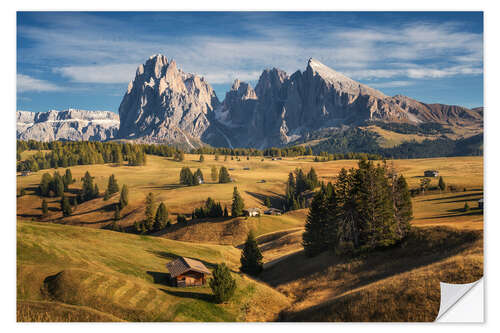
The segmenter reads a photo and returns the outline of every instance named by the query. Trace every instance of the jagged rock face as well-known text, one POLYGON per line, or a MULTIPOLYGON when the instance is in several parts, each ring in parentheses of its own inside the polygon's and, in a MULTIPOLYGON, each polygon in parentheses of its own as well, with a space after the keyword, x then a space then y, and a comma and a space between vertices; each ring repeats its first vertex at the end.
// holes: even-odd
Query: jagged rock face
POLYGON ((278 69, 265 70, 259 80, 254 93, 249 85, 237 81, 227 94, 222 107, 216 110, 217 119, 228 128, 233 128, 233 134, 226 132, 232 144, 237 146, 262 148, 287 144, 302 138, 308 133, 323 128, 360 124, 368 120, 376 121, 417 123, 428 122, 437 122, 455 125, 463 125, 471 122, 482 123, 482 114, 460 107, 437 104, 427 105, 403 96, 388 97, 379 91, 357 82, 337 72, 314 59, 310 59, 304 72, 298 71, 290 76, 278 69))
POLYGON ((164 55, 157 55, 150 58, 145 64, 138 67, 135 78, 129 85, 126 93, 119 107, 120 122, 119 137, 127 139, 138 139, 142 141, 157 143, 163 142, 170 143, 177 143, 191 147, 198 146, 203 136, 207 137, 213 110, 220 104, 211 86, 202 77, 185 73, 177 68, 174 60, 169 61, 164 55))
POLYGON ((119 116, 115 113, 107 111, 91 111, 83 110, 70 109, 62 111, 53 110, 46 112, 38 112, 16 111, 17 125, 17 139, 22 140, 52 141, 56 140, 73 141, 105 141, 116 137, 119 126, 119 116))

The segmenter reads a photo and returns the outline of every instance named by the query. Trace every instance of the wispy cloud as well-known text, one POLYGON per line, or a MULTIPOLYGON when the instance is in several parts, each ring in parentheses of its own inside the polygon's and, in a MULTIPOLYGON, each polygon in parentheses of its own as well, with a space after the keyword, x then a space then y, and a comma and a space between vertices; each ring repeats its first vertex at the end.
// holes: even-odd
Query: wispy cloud
POLYGON ((59 86, 44 80, 37 79, 27 75, 21 74, 17 74, 17 92, 41 92, 58 91, 64 89, 59 86))
POLYGON ((167 34, 162 31, 157 31, 139 34, 131 31, 126 22, 118 20, 107 20, 87 14, 70 20, 53 20, 48 27, 20 26, 18 34, 36 43, 22 53, 25 61, 30 62, 44 61, 50 64, 54 72, 74 82, 111 84, 129 82, 133 77, 135 68, 152 54, 162 53, 175 60, 183 70, 205 76, 210 83, 230 83, 236 78, 250 81, 258 79, 262 69, 277 66, 290 73, 304 68, 308 57, 314 57, 328 65, 359 80, 382 79, 396 79, 401 82, 412 79, 441 78, 459 75, 477 75, 482 73, 482 34, 464 31, 463 26, 452 22, 440 23, 416 22, 400 25, 346 27, 340 26, 325 31, 318 25, 281 25, 273 23, 272 17, 266 17, 268 24, 259 24, 244 19, 240 25, 253 33, 245 36, 213 35, 196 32, 181 38, 173 32, 167 34))

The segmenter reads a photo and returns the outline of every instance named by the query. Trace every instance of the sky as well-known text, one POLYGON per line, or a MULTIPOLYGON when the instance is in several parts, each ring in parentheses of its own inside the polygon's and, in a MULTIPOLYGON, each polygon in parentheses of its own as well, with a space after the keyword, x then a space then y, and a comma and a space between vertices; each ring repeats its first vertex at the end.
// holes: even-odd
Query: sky
POLYGON ((248 82, 255 86, 262 71, 267 68, 280 68, 290 75, 299 70, 304 71, 309 58, 315 58, 339 72, 390 95, 402 94, 427 103, 440 103, 473 107, 483 106, 483 12, 17 12, 17 109, 38 112, 53 109, 62 110, 70 108, 117 111, 129 83, 134 77, 136 68, 154 54, 162 54, 175 61, 183 71, 204 76, 212 86, 221 102, 235 79, 248 82))

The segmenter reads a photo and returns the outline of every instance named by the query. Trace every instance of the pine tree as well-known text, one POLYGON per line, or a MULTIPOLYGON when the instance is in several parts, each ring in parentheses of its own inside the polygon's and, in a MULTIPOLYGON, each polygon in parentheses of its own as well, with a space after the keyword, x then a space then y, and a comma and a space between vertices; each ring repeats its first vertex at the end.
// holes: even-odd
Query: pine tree
POLYGON ((212 166, 211 169, 211 177, 212 181, 216 182, 217 180, 217 168, 216 166, 212 166))
POLYGON ((94 185, 93 194, 93 198, 95 198, 99 197, 99 189, 97 184, 94 185))
POLYGON ((307 175, 307 185, 308 189, 312 190, 312 189, 316 188, 319 184, 318 176, 317 175, 314 168, 312 166, 308 174, 307 175))
POLYGON ((42 201, 42 205, 41 207, 42 211, 42 215, 45 216, 48 214, 48 205, 46 200, 44 198, 42 201))
POLYGON ((262 271, 263 267, 262 259, 263 257, 258 246, 254 236, 253 231, 250 231, 244 244, 240 260, 241 265, 240 270, 245 273, 256 276, 262 271))
POLYGON ((49 195, 50 189, 50 185, 52 181, 52 176, 48 173, 44 173, 42 176, 42 178, 38 190, 39 188, 39 192, 40 196, 48 197, 49 195))
POLYGON ((438 185, 441 191, 444 191, 446 187, 446 185, 444 181, 442 176, 440 176, 439 180, 438 185))
POLYGON ((64 191, 66 191, 68 190, 68 186, 72 184, 74 182, 73 179, 70 169, 66 169, 65 174, 63 177, 64 191))
POLYGON ((109 200, 110 196, 108 189, 107 188, 104 194, 103 200, 105 201, 109 200))
POLYGON ((468 212, 470 209, 470 208, 467 202, 465 202, 463 210, 464 212, 468 212))
POLYGON ((72 211, 71 206, 69 202, 68 197, 64 196, 61 199, 61 210, 63 214, 64 217, 69 216, 71 215, 72 211))
POLYGON ((323 188, 322 190, 316 193, 311 203, 305 226, 305 231, 302 236, 303 240, 302 244, 307 256, 314 256, 324 251, 328 248, 328 236, 326 233, 326 221, 328 217, 326 195, 326 194, 323 188))
POLYGON ((147 196, 145 202, 146 206, 145 211, 145 215, 146 217, 144 222, 145 230, 146 231, 151 231, 153 230, 154 218, 154 197, 153 193, 150 192, 147 196))
POLYGON ((269 208, 271 207, 271 202, 269 197, 267 195, 265 199, 264 205, 269 208))
POLYGON ((224 166, 220 168, 219 173, 219 183, 227 183, 231 182, 231 180, 227 169, 224 166))
POLYGON ((227 206, 225 206, 224 211, 224 217, 228 217, 229 215, 228 211, 227 206))
POLYGON ((193 178, 193 184, 191 185, 198 185, 204 182, 204 179, 202 171, 198 168, 196 172, 194 173, 193 178))
POLYGON ((120 218, 120 208, 118 204, 116 204, 115 207, 114 215, 113 220, 116 221, 120 220, 121 216, 120 218))
POLYGON ((62 178, 58 172, 56 171, 54 174, 53 179, 52 177, 51 189, 54 193, 56 197, 62 197, 64 194, 64 183, 62 178))
POLYGON ((236 287, 236 281, 231 276, 229 268, 223 263, 216 266, 212 273, 212 278, 208 281, 214 295, 215 302, 220 303, 228 301, 234 294, 236 287))
POLYGON ((240 195, 238 191, 237 187, 234 187, 233 194, 233 199, 231 209, 231 217, 235 217, 243 215, 244 203, 243 199, 240 195))
POLYGON ((154 227, 153 225, 154 231, 159 231, 165 228, 167 222, 168 216, 168 212, 164 203, 162 202, 161 202, 157 209, 155 216, 154 227))
POLYGON ((395 217, 398 224, 398 231, 401 238, 405 237, 408 233, 410 229, 410 222, 413 218, 412 202, 411 197, 409 190, 408 185, 403 175, 400 175, 397 179, 394 188, 394 192, 393 196, 395 211, 395 217))
POLYGON ((94 197, 94 192, 93 177, 91 177, 90 173, 87 171, 82 179, 83 184, 82 187, 82 197, 83 201, 87 201, 93 199, 94 197))
POLYGON ((128 186, 124 184, 121 191, 119 204, 120 208, 121 209, 125 208, 128 204, 129 201, 128 196, 128 186))
POLYGON ((113 173, 109 178, 108 181, 108 186, 107 191, 109 195, 111 195, 118 192, 119 190, 119 185, 113 173))
POLYGON ((216 152, 214 156, 214 160, 217 161, 219 160, 219 154, 216 152))
POLYGON ((205 159, 203 154, 201 154, 199 158, 199 162, 202 163, 203 163, 205 159))

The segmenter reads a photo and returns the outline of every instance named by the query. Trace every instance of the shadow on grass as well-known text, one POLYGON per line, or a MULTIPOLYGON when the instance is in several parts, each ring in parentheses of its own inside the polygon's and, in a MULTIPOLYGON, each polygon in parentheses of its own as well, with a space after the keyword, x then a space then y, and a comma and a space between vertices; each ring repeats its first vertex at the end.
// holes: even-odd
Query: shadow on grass
POLYGON ((274 193, 272 194, 274 195, 266 195, 259 193, 247 191, 245 191, 245 193, 259 200, 261 205, 265 205, 265 201, 268 197, 271 203, 271 207, 274 208, 282 209, 283 203, 283 199, 281 195, 274 193))
POLYGON ((179 290, 175 290, 159 289, 169 295, 170 295, 183 298, 188 298, 202 300, 208 302, 213 302, 213 296, 209 294, 202 293, 190 291, 179 290))
MULTIPOLYGON (((434 201, 438 201, 454 199, 458 199, 470 197, 475 196, 483 196, 483 192, 482 191, 479 193, 472 193, 457 195, 452 195, 454 196, 436 198, 423 200, 421 200, 425 202, 434 201)), ((449 203, 454 202, 460 202, 458 201, 448 201, 449 203)))
POLYGON ((157 186, 145 186, 142 188, 149 189, 166 190, 172 190, 177 189, 183 187, 187 187, 186 185, 178 184, 165 184, 167 185, 157 186))
POLYGON ((168 273, 163 272, 147 271, 146 273, 152 277, 155 284, 159 284, 167 286, 170 286, 170 274, 168 273))

